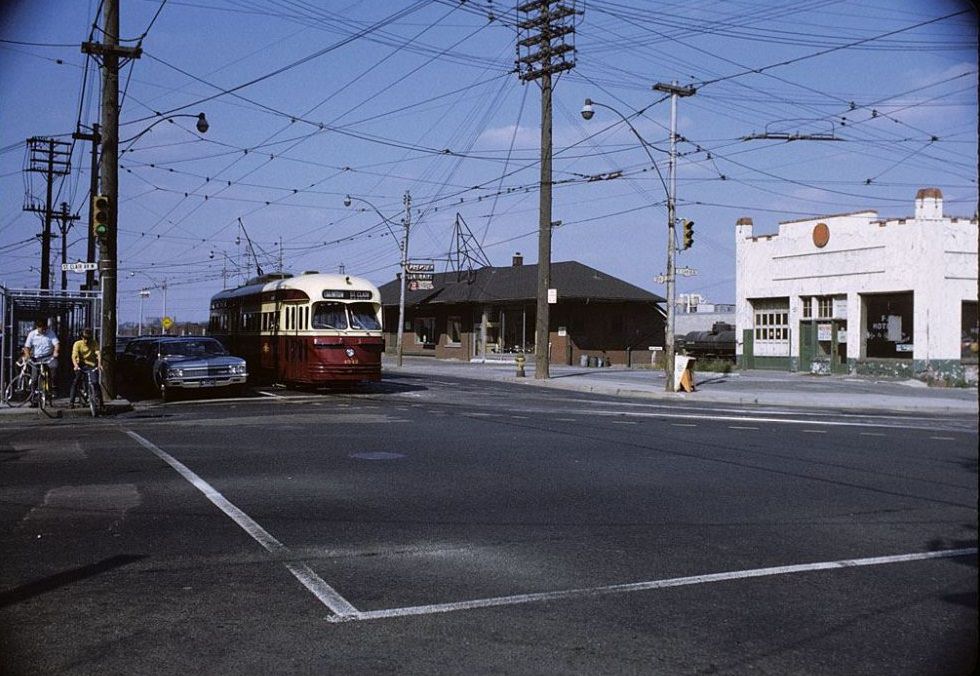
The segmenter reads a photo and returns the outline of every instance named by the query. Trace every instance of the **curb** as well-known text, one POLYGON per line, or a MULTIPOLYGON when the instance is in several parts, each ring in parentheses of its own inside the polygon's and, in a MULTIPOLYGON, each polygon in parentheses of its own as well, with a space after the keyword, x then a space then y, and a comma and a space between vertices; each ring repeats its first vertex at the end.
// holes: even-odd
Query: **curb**
MULTIPOLYGON (((89 409, 80 407, 73 409, 69 408, 65 405, 60 404, 47 408, 42 412, 38 409, 27 406, 13 407, 4 406, 0 407, 0 419, 8 417, 16 417, 21 418, 31 416, 40 419, 70 419, 83 418, 92 419, 89 409)), ((117 415, 135 410, 133 405, 128 401, 124 400, 118 401, 105 405, 104 411, 97 419, 111 418, 117 415)))
POLYGON ((708 403, 745 406, 806 408, 837 411, 847 413, 892 413, 936 415, 977 415, 978 407, 976 400, 931 399, 914 396, 913 391, 908 395, 839 393, 758 392, 749 393, 708 391, 703 389, 690 393, 681 392, 671 393, 658 389, 638 387, 621 384, 589 383, 585 376, 567 376, 536 381, 532 376, 521 378, 495 370, 481 372, 468 368, 431 370, 410 367, 386 367, 392 373, 415 376, 441 375, 479 381, 506 382, 532 387, 541 387, 622 397, 639 398, 678 403, 708 403))

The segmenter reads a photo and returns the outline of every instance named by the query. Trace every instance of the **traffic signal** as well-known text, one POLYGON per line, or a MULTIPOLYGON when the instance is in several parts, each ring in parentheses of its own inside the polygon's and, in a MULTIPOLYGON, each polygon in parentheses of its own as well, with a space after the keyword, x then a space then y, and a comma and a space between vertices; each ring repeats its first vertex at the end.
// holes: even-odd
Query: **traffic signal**
POLYGON ((96 237, 103 238, 108 234, 110 218, 110 201, 107 195, 96 195, 93 197, 92 210, 92 224, 93 232, 96 237))
POLYGON ((683 250, 689 249, 693 245, 694 233, 694 222, 686 219, 682 221, 683 231, 683 250))

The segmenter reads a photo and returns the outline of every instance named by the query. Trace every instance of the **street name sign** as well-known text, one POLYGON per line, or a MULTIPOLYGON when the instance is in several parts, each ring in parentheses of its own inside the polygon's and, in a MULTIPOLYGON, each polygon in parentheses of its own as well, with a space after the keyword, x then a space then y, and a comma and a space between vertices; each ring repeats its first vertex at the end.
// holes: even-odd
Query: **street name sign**
POLYGON ((74 263, 64 263, 60 266, 62 271, 78 272, 93 271, 98 269, 98 264, 94 262, 76 262, 74 263))

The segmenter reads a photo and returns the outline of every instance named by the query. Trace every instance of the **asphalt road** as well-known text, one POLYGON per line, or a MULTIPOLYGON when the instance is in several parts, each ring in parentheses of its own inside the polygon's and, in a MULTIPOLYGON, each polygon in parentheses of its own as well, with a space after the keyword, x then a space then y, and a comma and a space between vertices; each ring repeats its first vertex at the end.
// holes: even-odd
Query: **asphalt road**
POLYGON ((970 674, 977 656, 977 419, 840 414, 649 402, 450 378, 400 377, 356 392, 321 394, 270 390, 244 401, 187 401, 103 419, 4 420, 0 429, 0 663, 4 674, 261 673, 970 674))

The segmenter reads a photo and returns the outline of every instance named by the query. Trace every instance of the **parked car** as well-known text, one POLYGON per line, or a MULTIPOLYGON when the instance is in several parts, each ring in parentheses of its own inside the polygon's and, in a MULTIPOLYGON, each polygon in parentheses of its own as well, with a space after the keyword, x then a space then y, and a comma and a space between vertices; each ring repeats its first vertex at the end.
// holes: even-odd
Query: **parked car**
POLYGON ((247 367, 244 359, 230 355, 221 343, 211 337, 179 337, 155 336, 151 337, 137 337, 128 342, 124 351, 117 359, 116 365, 118 384, 135 388, 151 388, 159 393, 165 401, 172 398, 175 393, 183 391, 218 388, 228 389, 237 394, 243 390, 247 379, 247 367))
POLYGON ((128 343, 135 338, 132 336, 116 336, 115 352, 117 356, 123 354, 128 343))

